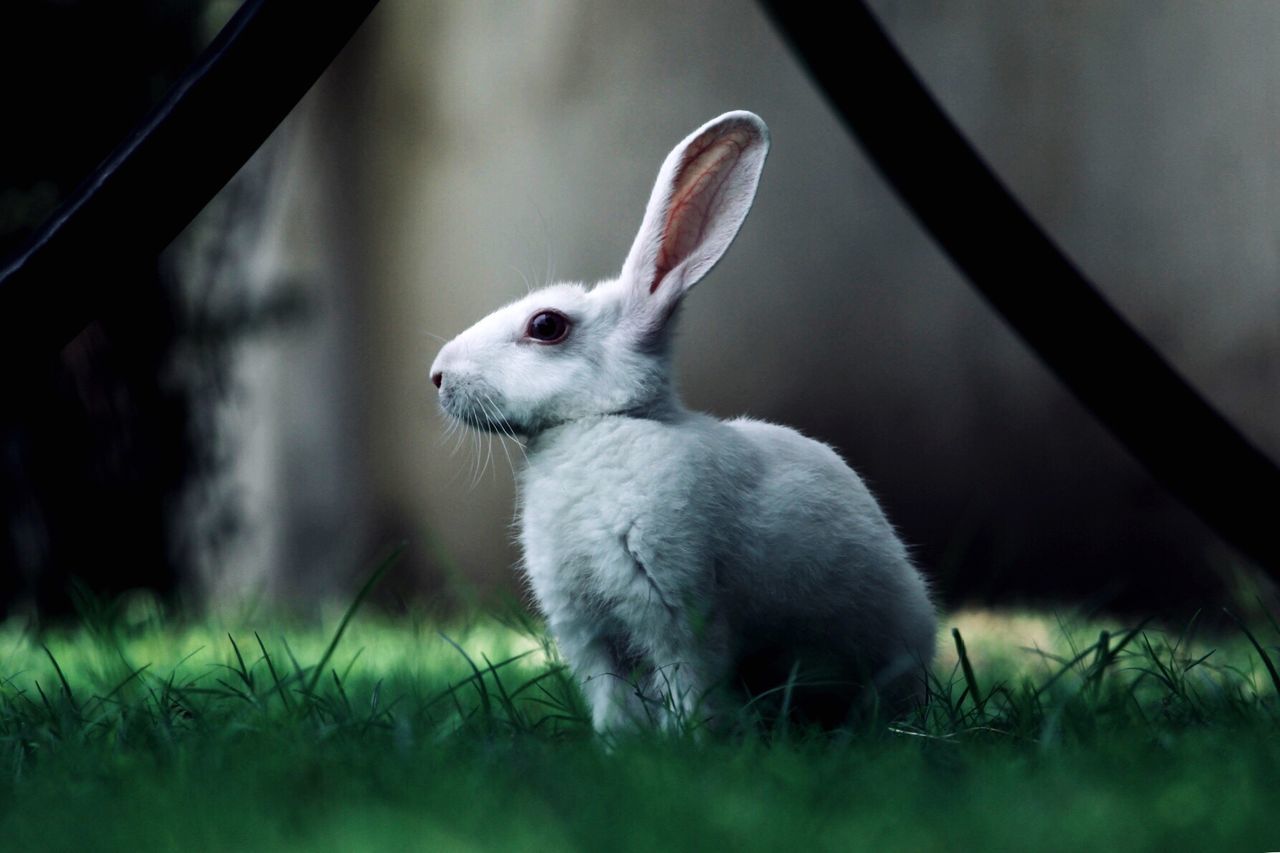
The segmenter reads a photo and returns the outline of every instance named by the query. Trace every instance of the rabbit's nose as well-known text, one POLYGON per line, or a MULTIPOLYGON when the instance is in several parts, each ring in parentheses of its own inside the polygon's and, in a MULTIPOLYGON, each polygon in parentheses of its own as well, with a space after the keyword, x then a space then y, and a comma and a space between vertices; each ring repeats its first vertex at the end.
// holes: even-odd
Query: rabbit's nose
POLYGON ((431 376, 431 380, 435 386, 439 389, 442 385, 443 373, 440 371, 435 371, 431 376))

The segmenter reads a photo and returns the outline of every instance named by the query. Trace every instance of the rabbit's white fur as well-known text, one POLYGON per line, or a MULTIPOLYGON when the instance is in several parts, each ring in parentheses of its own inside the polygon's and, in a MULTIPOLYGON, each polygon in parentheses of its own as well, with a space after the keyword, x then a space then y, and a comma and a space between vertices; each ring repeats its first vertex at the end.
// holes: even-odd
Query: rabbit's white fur
POLYGON ((445 412, 479 429, 527 435, 527 466, 520 476, 520 521, 525 573, 562 654, 583 682, 598 730, 656 716, 665 721, 695 711, 714 717, 744 685, 755 692, 789 680, 822 682, 842 715, 871 688, 896 700, 917 695, 935 643, 935 616, 925 583, 867 487, 830 447, 784 427, 744 418, 725 422, 684 409, 672 388, 669 333, 681 299, 726 251, 750 208, 768 147, 768 128, 753 113, 732 112, 713 120, 682 141, 664 162, 635 242, 618 278, 592 288, 560 283, 494 312, 444 346, 431 368, 445 412), (569 332, 559 344, 531 339, 529 320, 549 308, 568 318, 569 332))

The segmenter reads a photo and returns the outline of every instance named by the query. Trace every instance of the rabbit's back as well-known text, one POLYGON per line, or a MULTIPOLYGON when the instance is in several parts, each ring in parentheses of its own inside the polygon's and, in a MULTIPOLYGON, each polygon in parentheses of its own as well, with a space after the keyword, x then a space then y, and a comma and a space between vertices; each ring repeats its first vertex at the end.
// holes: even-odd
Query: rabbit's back
MULTIPOLYGON (((735 553, 748 558, 725 562, 722 583, 741 624, 737 633, 744 638, 766 637, 775 645, 795 647, 793 651, 824 650, 877 673, 887 667, 914 670, 933 656, 937 619, 924 581, 866 484, 832 448, 786 427, 749 419, 737 419, 726 424, 749 443, 759 461, 760 474, 743 509, 747 548, 739 544, 735 553)), ((726 553, 734 553, 731 543, 726 543, 726 553)))

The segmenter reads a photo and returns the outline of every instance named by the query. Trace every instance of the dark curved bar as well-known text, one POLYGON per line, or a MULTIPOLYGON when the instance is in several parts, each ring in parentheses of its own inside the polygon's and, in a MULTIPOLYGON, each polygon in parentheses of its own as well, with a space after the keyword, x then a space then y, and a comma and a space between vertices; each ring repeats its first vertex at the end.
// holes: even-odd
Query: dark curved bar
POLYGON ((862 1, 843 5, 839 14, 816 4, 764 0, 764 7, 868 156, 926 229, 986 299, 1096 417, 1147 467, 1151 474, 1245 556, 1280 577, 1280 469, 1212 407, 1109 304, 1025 212, 935 102, 862 1))
POLYGON ((17 381, 33 360, 51 357, 100 312, 105 303, 125 296, 106 284, 148 262, 161 252, 242 166, 330 64, 376 4, 378 0, 245 0, 234 16, 156 108, 49 219, 28 245, 0 266, 0 360, 7 376, 17 381))

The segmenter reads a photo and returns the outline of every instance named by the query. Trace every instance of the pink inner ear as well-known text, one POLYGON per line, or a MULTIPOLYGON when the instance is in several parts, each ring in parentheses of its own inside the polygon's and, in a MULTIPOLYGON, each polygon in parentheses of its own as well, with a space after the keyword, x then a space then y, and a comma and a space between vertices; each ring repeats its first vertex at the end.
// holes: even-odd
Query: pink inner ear
POLYGON ((750 133, 742 129, 711 137, 704 144, 692 143, 677 176, 655 265, 654 277, 649 289, 652 295, 670 271, 688 258, 702 241, 714 210, 718 195, 750 140, 750 133))

